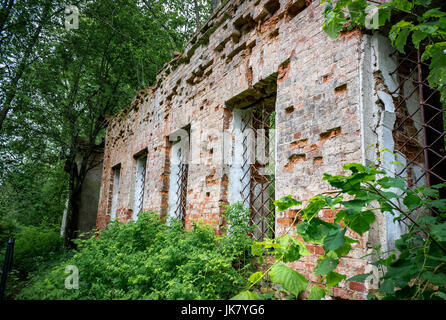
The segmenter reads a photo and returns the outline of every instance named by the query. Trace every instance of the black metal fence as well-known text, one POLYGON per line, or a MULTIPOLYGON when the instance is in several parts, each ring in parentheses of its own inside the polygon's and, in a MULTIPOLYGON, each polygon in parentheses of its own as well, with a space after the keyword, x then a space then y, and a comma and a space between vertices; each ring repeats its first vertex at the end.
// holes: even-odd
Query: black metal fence
MULTIPOLYGON (((398 80, 399 87, 391 93, 395 98, 396 102, 395 106, 396 120, 393 132, 395 144, 394 151, 405 159, 405 165, 400 167, 395 175, 407 178, 409 188, 414 188, 424 185, 429 187, 437 184, 446 183, 446 155, 445 146, 446 142, 445 121, 445 108, 441 103, 439 90, 431 87, 426 79, 430 69, 428 63, 421 61, 421 49, 412 49, 408 54, 402 55, 395 52, 398 63, 397 68, 389 75, 394 75, 398 80)), ((446 188, 442 188, 439 193, 442 198, 446 198, 446 188)), ((440 215, 435 208, 431 208, 431 214, 440 215)))
POLYGON ((3 300, 5 291, 8 272, 10 272, 12 267, 13 259, 13 255, 15 239, 13 238, 8 240, 6 249, 4 262, 2 271, 0 287, 0 300, 3 300))

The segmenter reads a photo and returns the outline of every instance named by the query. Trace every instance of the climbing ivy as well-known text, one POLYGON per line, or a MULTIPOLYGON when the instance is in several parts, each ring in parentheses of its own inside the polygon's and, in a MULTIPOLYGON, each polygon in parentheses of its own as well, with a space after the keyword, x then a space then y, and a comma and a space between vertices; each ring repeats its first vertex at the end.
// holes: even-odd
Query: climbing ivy
POLYGON ((289 195, 275 202, 278 212, 298 208, 295 218, 288 230, 279 237, 258 242, 254 242, 251 249, 252 255, 259 258, 259 263, 263 263, 265 256, 274 257, 274 262, 265 270, 258 271, 251 275, 249 286, 232 299, 298 298, 305 290, 309 299, 323 299, 329 292, 329 288, 337 286, 342 280, 362 282, 370 278, 372 274, 363 274, 347 279, 347 276, 336 271, 341 258, 347 255, 365 232, 369 231, 376 218, 377 212, 393 215, 395 221, 408 221, 410 231, 395 242, 396 250, 388 252, 381 252, 380 247, 375 247, 373 253, 373 265, 386 274, 379 279, 379 291, 368 297, 372 299, 446 299, 446 199, 440 199, 440 189, 446 185, 408 189, 406 179, 387 176, 385 171, 355 163, 344 165, 344 170, 349 171, 349 175, 336 175, 324 174, 323 180, 328 182, 335 190, 312 197, 305 205, 289 195), (296 261, 311 254, 304 243, 322 246, 323 253, 318 259, 313 272, 321 281, 311 284, 305 276, 285 264, 296 261), (333 223, 319 219, 319 212, 328 208, 336 213, 333 223), (437 216, 428 215, 432 209, 439 213, 437 216))
POLYGON ((446 104, 446 12, 444 12, 444 2, 432 0, 392 0, 382 4, 376 1, 356 0, 338 0, 335 5, 333 0, 322 0, 320 4, 325 4, 323 15, 325 19, 323 29, 330 37, 335 39, 344 30, 351 30, 355 28, 372 30, 380 29, 387 34, 393 46, 401 53, 405 53, 405 48, 410 42, 416 49, 420 48, 423 53, 421 59, 429 64, 430 71, 427 78, 429 85, 440 90, 443 104, 446 104))

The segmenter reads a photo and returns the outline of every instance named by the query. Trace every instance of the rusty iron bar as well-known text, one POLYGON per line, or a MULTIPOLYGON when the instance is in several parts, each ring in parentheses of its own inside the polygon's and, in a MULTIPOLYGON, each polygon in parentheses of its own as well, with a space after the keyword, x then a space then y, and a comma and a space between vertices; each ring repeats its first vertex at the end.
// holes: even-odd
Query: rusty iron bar
MULTIPOLYGON (((274 200, 269 192, 271 187, 274 187, 274 177, 268 176, 264 174, 265 164, 262 165, 257 161, 250 163, 253 145, 248 142, 249 137, 244 134, 242 142, 243 152, 242 151, 243 162, 242 167, 244 172, 240 181, 243 183, 241 193, 243 201, 251 210, 250 224, 256 226, 251 235, 255 240, 263 240, 269 233, 273 238, 275 230, 274 222, 270 223, 269 219, 275 219, 275 207, 271 204, 274 200), (249 173, 249 181, 245 181, 248 175, 249 173)), ((270 122, 272 111, 266 110, 264 102, 248 109, 242 118, 242 133, 247 129, 253 130, 254 136, 249 138, 257 139, 260 134, 258 130, 267 130, 271 128, 270 122)), ((265 156, 269 156, 269 136, 265 135, 265 156)))
MULTIPOLYGON (((395 173, 397 177, 406 175, 410 178, 408 182, 410 187, 417 187, 419 181, 423 179, 426 186, 431 186, 433 178, 442 183, 446 182, 446 172, 440 166, 446 164, 446 155, 444 149, 444 138, 446 134, 442 116, 445 111, 438 100, 439 90, 430 87, 425 78, 423 67, 429 67, 427 63, 421 61, 421 50, 417 49, 404 56, 399 55, 397 51, 392 54, 397 56, 398 61, 396 69, 388 74, 397 76, 399 83, 398 87, 391 94, 398 99, 395 103, 395 111, 397 118, 393 131, 399 138, 396 142, 394 151, 402 154, 406 159, 406 164, 400 171, 395 173), (408 103, 416 99, 419 105, 413 110, 409 110, 408 103), (413 168, 418 168, 419 176, 412 176, 413 168), (412 84, 414 88, 406 92, 408 82, 412 84), (417 93, 418 97, 413 96, 417 93)), ((439 214, 435 208, 431 208, 432 213, 439 214)), ((407 224, 404 218, 403 223, 407 224)))
POLYGON ((177 181, 177 187, 178 187, 177 191, 178 195, 177 200, 175 212, 175 217, 181 221, 184 228, 185 224, 186 210, 187 191, 188 169, 188 164, 181 163, 179 166, 179 173, 177 181))
MULTIPOLYGON (((427 186, 431 186, 432 182, 432 177, 436 177, 439 181, 446 182, 446 177, 433 170, 438 168, 445 161, 446 156, 439 151, 435 149, 435 145, 439 143, 445 135, 444 128, 439 129, 435 127, 435 121, 443 121, 436 118, 443 114, 444 110, 434 105, 435 102, 430 103, 438 91, 428 85, 423 73, 423 66, 428 66, 428 64, 421 61, 421 54, 419 49, 404 56, 398 56, 397 68, 389 75, 397 75, 399 80, 399 85, 395 91, 391 92, 392 95, 397 95, 399 99, 395 107, 395 113, 406 107, 406 113, 399 119, 395 125, 394 130, 403 140, 401 144, 395 147, 395 151, 405 154, 405 149, 418 146, 420 150, 412 154, 412 159, 408 155, 406 166, 396 176, 400 176, 411 167, 416 166, 421 169, 422 175, 415 179, 414 186, 425 176, 427 186), (407 102, 416 92, 418 92, 418 98, 419 104, 415 111, 409 111, 407 107, 407 102), (419 128, 415 127, 415 133, 409 132, 405 134, 404 129, 410 122, 419 125, 419 128), (405 84, 409 81, 415 86, 410 93, 404 93, 405 84), (417 160, 422 156, 423 156, 424 167, 419 164, 417 160), (407 72, 404 74, 401 70, 402 66, 406 67, 407 72), (415 115, 419 112, 420 121, 416 120, 415 115), (427 118, 427 112, 426 108, 430 108, 430 114, 427 118), (427 90, 431 90, 428 96, 424 96, 427 90), (418 134, 422 134, 421 141, 418 134), (416 60, 411 57, 416 56, 416 60), (437 160, 432 159, 436 156, 437 160)), ((393 55, 398 54, 395 51, 393 55)))
MULTIPOLYGON (((423 140, 424 146, 423 150, 424 156, 425 168, 429 170, 429 156, 427 146, 428 146, 427 137, 426 123, 424 106, 423 81, 423 74, 421 64, 421 54, 419 48, 417 51, 417 60, 418 78, 419 86, 418 84, 419 92, 419 97, 421 113, 421 120, 423 124, 423 140)), ((431 175, 427 174, 426 186, 429 187, 431 186, 431 175)))
POLYGON ((138 204, 137 213, 141 212, 143 209, 144 192, 145 188, 145 184, 146 168, 147 156, 142 156, 140 162, 141 160, 142 166, 142 173, 140 178, 141 188, 140 193, 138 199, 138 204))

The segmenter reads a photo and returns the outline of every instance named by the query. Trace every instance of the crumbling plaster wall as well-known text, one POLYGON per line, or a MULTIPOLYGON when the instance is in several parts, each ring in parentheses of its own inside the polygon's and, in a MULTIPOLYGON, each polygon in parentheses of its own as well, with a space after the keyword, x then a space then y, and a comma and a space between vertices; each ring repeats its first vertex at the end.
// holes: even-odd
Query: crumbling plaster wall
MULTIPOLYGON (((107 129, 101 191, 97 222, 98 229, 105 228, 110 218, 112 167, 121 163, 121 176, 118 201, 118 218, 123 221, 130 220, 133 210, 131 196, 134 155, 147 147, 148 152, 146 170, 144 208, 166 214, 168 210, 170 165, 170 134, 190 124, 191 132, 200 133, 198 140, 192 142, 200 147, 193 158, 200 163, 189 164, 186 227, 190 227, 191 221, 200 219, 219 228, 224 224, 221 205, 238 200, 236 179, 240 179, 240 168, 223 162, 224 147, 222 131, 240 126, 234 118, 238 108, 249 104, 249 98, 261 91, 264 82, 273 78, 277 87, 276 108, 276 152, 275 167, 276 199, 289 194, 299 199, 306 200, 319 193, 329 190, 329 185, 321 180, 323 173, 343 174, 342 166, 349 162, 365 162, 375 157, 364 147, 378 140, 378 135, 370 125, 382 119, 371 119, 377 104, 375 93, 368 95, 367 88, 373 88, 373 69, 378 67, 372 63, 371 40, 357 31, 344 33, 336 40, 331 40, 322 29, 323 19, 320 1, 253 0, 249 1, 224 1, 216 12, 187 45, 185 53, 177 56, 160 71, 155 85, 139 92, 129 107, 111 119, 107 129)), ((370 271, 370 265, 361 257, 367 253, 368 233, 364 237, 348 234, 360 240, 348 256, 342 260, 336 270, 349 276, 370 271)), ((312 255, 290 264, 312 280, 318 280, 312 272, 323 249, 318 246, 308 245, 312 255)), ((365 298, 370 285, 356 282, 343 283, 334 289, 335 295, 345 298, 365 298)), ((291 224, 297 212, 290 210, 276 214, 276 236, 295 229, 291 224)), ((336 213, 326 209, 320 217, 332 222, 336 213)))
MULTIPOLYGON (((399 63, 389 40, 378 33, 372 35, 364 35, 362 46, 361 82, 362 80, 361 101, 362 144, 363 162, 366 166, 374 163, 385 170, 389 176, 394 177, 403 170, 403 176, 407 176, 407 172, 402 169, 408 162, 407 155, 396 151, 396 143, 403 143, 404 139, 395 134, 395 128, 398 124, 396 107, 403 110, 407 110, 413 120, 414 130, 419 130, 421 122, 421 112, 415 112, 419 104, 417 91, 411 81, 406 81, 402 86, 397 71, 399 63), (399 94, 409 98, 403 103, 398 98, 399 94)), ((396 217, 386 212, 385 214, 378 214, 378 221, 371 232, 369 241, 370 245, 382 245, 383 252, 394 248, 394 241, 407 231, 407 227, 404 223, 392 221, 396 217)), ((410 166, 415 180, 422 176, 423 172, 419 166, 410 166)), ((424 184, 426 179, 419 179, 418 185, 424 184)), ((402 192, 397 188, 390 190, 398 194, 402 192)), ((422 139, 421 133, 416 139, 422 139)))

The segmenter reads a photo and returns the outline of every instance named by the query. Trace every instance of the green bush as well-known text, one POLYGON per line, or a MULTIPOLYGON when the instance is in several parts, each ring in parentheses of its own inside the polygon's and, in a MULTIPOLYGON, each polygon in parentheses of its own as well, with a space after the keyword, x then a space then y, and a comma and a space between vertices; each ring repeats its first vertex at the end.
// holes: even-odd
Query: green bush
POLYGON ((314 196, 304 204, 289 195, 274 202, 279 212, 298 207, 295 218, 291 225, 295 225, 278 237, 253 243, 252 254, 262 259, 265 254, 274 255, 275 260, 266 271, 260 270, 252 274, 249 279, 251 284, 233 299, 241 299, 302 298, 305 294, 309 300, 319 300, 330 294, 335 296, 334 288, 344 281, 363 282, 372 278, 380 289, 366 298, 372 299, 395 300, 407 300, 446 299, 446 199, 441 198, 441 190, 446 188, 446 183, 429 187, 423 186, 413 189, 405 178, 387 176, 386 172, 371 165, 366 167, 358 163, 348 163, 342 168, 350 173, 343 175, 332 175, 325 173, 323 179, 330 184, 332 190, 314 196), (348 279, 346 274, 338 273, 346 270, 336 266, 342 265, 341 259, 347 256, 352 249, 354 243, 359 243, 360 238, 354 236, 355 232, 360 236, 369 231, 375 221, 377 212, 393 215, 393 221, 404 221, 408 226, 408 232, 395 241, 396 250, 381 252, 380 246, 374 247, 372 252, 368 254, 373 256, 373 264, 380 272, 378 277, 370 273, 356 275, 348 279), (317 244, 324 253, 318 257, 313 273, 318 281, 312 281, 285 264, 296 261, 311 254, 304 243, 317 244), (323 210, 332 210, 336 216, 333 222, 321 220, 319 213, 323 210), (266 285, 270 287, 267 293, 261 293, 266 285), (303 242, 293 237, 292 233, 302 238, 303 242), (345 234, 356 237, 351 238, 345 234))
POLYGON ((0 244, 2 248, 6 245, 7 241, 16 234, 19 228, 19 225, 17 221, 12 217, 8 215, 4 215, 6 216, 0 216, 0 244))
POLYGON ((59 233, 55 230, 43 227, 27 226, 21 226, 15 237, 13 268, 21 272, 28 272, 36 270, 41 263, 49 258, 62 247, 62 239, 59 233))
POLYGON ((24 288, 16 298, 21 299, 225 299, 231 296, 246 284, 246 273, 249 266, 249 259, 242 259, 251 244, 250 237, 238 228, 224 236, 218 236, 211 227, 200 223, 194 225, 192 229, 184 230, 178 221, 172 221, 169 225, 163 224, 158 215, 151 213, 141 213, 137 222, 122 223, 114 222, 101 232, 100 236, 78 241, 78 248, 73 257, 67 260, 46 275, 40 274, 35 276, 30 286, 24 288), (79 289, 65 289, 65 268, 69 265, 75 265, 79 271, 79 289))

